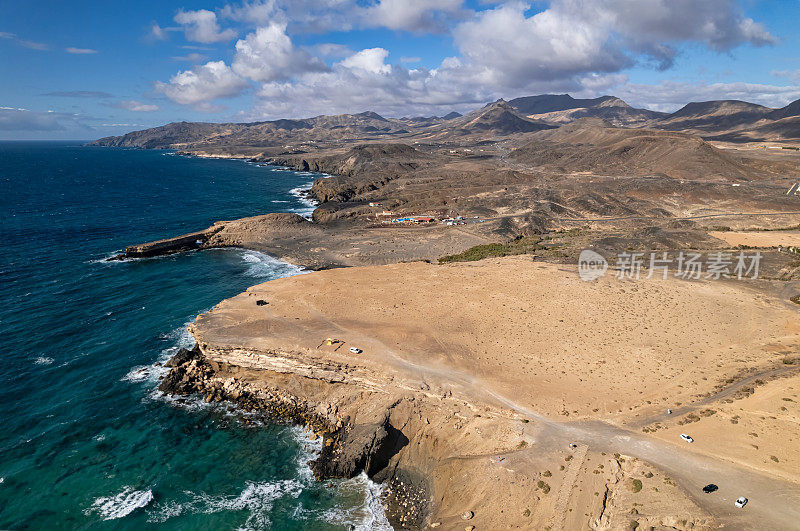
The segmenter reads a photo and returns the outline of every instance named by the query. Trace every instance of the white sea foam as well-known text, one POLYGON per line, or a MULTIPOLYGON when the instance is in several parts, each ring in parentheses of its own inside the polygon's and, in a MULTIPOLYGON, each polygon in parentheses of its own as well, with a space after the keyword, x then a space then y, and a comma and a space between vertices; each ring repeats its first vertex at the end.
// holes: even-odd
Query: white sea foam
POLYGON ((97 513, 105 520, 109 520, 123 518, 137 509, 147 506, 153 499, 152 490, 135 490, 130 487, 126 487, 119 493, 111 496, 98 498, 93 502, 92 506, 85 511, 85 514, 97 513))
POLYGON ((383 486, 372 481, 363 472, 356 477, 339 483, 339 489, 343 491, 354 490, 362 494, 364 498, 362 504, 351 508, 337 507, 325 511, 322 516, 324 520, 332 524, 341 526, 352 525, 357 531, 389 531, 393 529, 386 517, 382 502, 383 486))
POLYGON ((312 471, 308 463, 319 455, 322 449, 322 438, 320 437, 314 440, 309 439, 309 433, 299 426, 293 426, 290 431, 296 441, 300 444, 301 448, 296 461, 298 469, 297 474, 301 481, 306 485, 311 485, 316 481, 312 471))
POLYGON ((245 274, 250 277, 276 279, 300 274, 307 273, 303 268, 282 261, 260 252, 249 250, 242 250, 241 255, 242 259, 248 264, 248 268, 245 274))
MULTIPOLYGON (((322 519, 332 524, 345 526, 352 525, 359 531, 391 531, 392 528, 388 521, 382 504, 383 486, 371 481, 364 472, 352 479, 338 482, 337 487, 344 492, 354 491, 363 497, 363 504, 349 508, 339 507, 327 510, 322 515, 322 519)), ((297 459, 299 479, 306 485, 311 485, 316 481, 308 462, 318 456, 322 449, 322 438, 311 440, 305 430, 298 426, 293 426, 291 432, 302 448, 297 459)), ((297 508, 297 513, 310 513, 301 508, 297 508)))
POLYGON ((229 511, 248 511, 248 516, 243 529, 269 529, 270 525, 269 513, 275 501, 286 496, 296 498, 302 493, 302 485, 296 480, 291 479, 272 482, 247 482, 244 489, 237 495, 211 495, 204 493, 195 493, 187 492, 189 499, 183 503, 171 502, 157 505, 148 517, 148 522, 155 523, 162 523, 171 518, 185 514, 211 514, 229 511))
POLYGON ((50 365, 54 362, 54 358, 44 356, 40 356, 36 358, 35 357, 34 364, 39 365, 50 365))
POLYGON ((290 193, 294 196, 305 206, 291 210, 309 220, 310 220, 314 211, 317 207, 317 203, 309 199, 305 193, 309 188, 312 183, 306 183, 308 184, 296 187, 290 190, 290 193))
POLYGON ((127 381, 133 383, 155 380, 161 375, 165 373, 165 369, 161 366, 149 365, 142 365, 134 367, 124 376, 119 381, 127 381))

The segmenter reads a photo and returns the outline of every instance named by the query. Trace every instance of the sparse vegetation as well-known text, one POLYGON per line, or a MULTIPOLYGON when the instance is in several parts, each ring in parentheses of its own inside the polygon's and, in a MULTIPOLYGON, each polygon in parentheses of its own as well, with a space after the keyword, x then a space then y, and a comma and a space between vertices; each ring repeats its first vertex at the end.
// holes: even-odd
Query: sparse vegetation
POLYGON ((772 455, 771 454, 770 459, 778 464, 779 460, 776 456, 772 455))
POLYGON ((530 517, 531 513, 531 512, 529 508, 526 508, 523 512, 523 517, 530 517))
POLYGON ((472 247, 458 254, 450 255, 439 258, 439 263, 446 263, 476 261, 484 258, 510 256, 524 254, 543 249, 540 243, 541 239, 537 236, 528 236, 526 237, 521 237, 504 244, 500 243, 484 244, 472 247))
POLYGON ((641 491, 642 489, 642 481, 638 479, 634 479, 632 482, 631 487, 632 492, 637 493, 641 491))
MULTIPOLYGON (((796 304, 799 304, 800 306, 800 294, 790 298, 790 301, 796 304)), ((800 261, 798 261, 798 265, 800 265, 800 261)))
POLYGON ((537 487, 541 489, 545 494, 549 493, 550 489, 550 488, 549 484, 548 484, 542 480, 538 480, 537 487))

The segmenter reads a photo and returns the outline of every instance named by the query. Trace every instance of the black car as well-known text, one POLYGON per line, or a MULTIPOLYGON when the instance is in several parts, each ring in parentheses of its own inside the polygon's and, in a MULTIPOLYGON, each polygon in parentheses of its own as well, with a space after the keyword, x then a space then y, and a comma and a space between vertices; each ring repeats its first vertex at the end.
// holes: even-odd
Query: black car
POLYGON ((718 486, 714 484, 708 484, 702 489, 704 493, 710 493, 714 492, 718 490, 718 486))

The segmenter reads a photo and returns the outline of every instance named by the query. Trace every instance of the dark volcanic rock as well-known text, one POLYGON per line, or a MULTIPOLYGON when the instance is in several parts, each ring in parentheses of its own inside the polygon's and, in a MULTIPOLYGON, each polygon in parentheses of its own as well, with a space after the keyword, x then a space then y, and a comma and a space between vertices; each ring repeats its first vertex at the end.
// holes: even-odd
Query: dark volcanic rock
POLYGON ((191 362, 198 360, 201 356, 199 346, 197 345, 191 350, 181 349, 164 365, 171 368, 170 372, 166 375, 157 388, 165 394, 178 395, 189 395, 197 390, 194 377, 190 374, 191 366, 191 362))
POLYGON ((392 426, 387 415, 382 422, 352 426, 346 426, 325 437, 323 449, 319 457, 311 463, 311 467, 317 477, 321 479, 340 477, 351 478, 364 471, 371 477, 386 467, 391 458, 409 441, 401 432, 392 426))

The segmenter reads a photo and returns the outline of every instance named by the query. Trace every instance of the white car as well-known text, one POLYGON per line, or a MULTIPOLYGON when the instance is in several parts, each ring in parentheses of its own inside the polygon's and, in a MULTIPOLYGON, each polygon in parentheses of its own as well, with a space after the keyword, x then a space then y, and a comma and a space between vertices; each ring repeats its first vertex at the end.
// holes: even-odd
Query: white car
POLYGON ((681 434, 680 437, 683 440, 690 443, 694 442, 693 438, 687 434, 681 434))
POLYGON ((740 497, 735 501, 734 505, 738 508, 742 508, 748 503, 748 499, 745 497, 740 497))
POLYGON ((349 350, 351 353, 358 354, 362 353, 362 350, 356 347, 350 347, 349 350))

